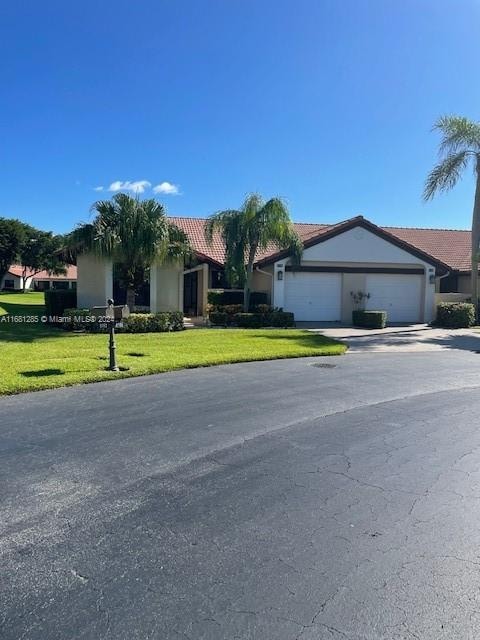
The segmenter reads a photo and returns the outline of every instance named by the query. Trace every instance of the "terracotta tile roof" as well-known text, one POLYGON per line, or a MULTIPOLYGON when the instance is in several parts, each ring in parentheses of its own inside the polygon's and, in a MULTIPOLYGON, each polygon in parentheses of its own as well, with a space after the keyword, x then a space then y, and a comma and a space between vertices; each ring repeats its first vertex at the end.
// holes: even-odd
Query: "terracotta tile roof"
POLYGON ((406 228, 384 227, 384 229, 402 240, 411 244, 447 264, 452 270, 465 271, 470 271, 471 237, 471 232, 464 230, 431 229, 417 228, 406 228))
MULTIPOLYGON (((42 271, 34 275, 33 278, 35 280, 44 280, 48 279, 53 280, 77 280, 77 267, 73 265, 67 265, 67 271, 65 275, 51 275, 46 271, 42 271)), ((8 273, 17 276, 21 277, 23 268, 21 265, 12 265, 9 269, 8 273)), ((27 277, 30 277, 32 275, 33 271, 27 269, 27 277)))
MULTIPOLYGON (((214 235, 212 245, 208 245, 205 239, 204 233, 206 218, 169 217, 170 221, 183 230, 188 236, 195 251, 223 265, 225 258, 225 251, 223 241, 218 233, 214 235)), ((310 237, 319 233, 323 230, 327 231, 332 225, 309 223, 295 223, 296 230, 302 240, 305 241, 310 237)), ((267 250, 258 254, 257 259, 268 257, 279 250, 273 243, 267 250)))
MULTIPOLYGON (((413 228, 382 227, 383 230, 395 236, 399 239, 426 253, 449 266, 453 270, 470 271, 470 249, 471 235, 470 231, 460 230, 413 228)), ((225 256, 223 243, 218 233, 211 247, 207 244, 204 237, 205 218, 170 217, 171 221, 186 232, 195 250, 218 263, 223 264, 225 256)), ((339 225, 333 225, 310 223, 294 223, 297 232, 304 242, 316 236, 333 229, 339 225)), ((266 258, 276 253, 278 249, 272 245, 268 250, 258 255, 257 260, 266 258)))

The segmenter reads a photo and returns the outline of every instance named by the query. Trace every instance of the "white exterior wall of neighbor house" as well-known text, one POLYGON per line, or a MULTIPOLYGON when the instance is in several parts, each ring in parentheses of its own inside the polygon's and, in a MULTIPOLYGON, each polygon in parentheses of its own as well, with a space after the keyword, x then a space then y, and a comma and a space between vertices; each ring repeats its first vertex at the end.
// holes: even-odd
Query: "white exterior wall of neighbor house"
POLYGON ((78 256, 77 263, 77 308, 91 308, 94 306, 102 306, 106 304, 106 299, 113 297, 113 289, 112 266, 111 261, 100 258, 90 254, 87 254, 78 256))
MULTIPOLYGON (((362 227, 356 227, 304 250, 301 265, 305 267, 328 266, 340 269, 337 273, 319 273, 318 286, 319 295, 324 292, 329 301, 334 319, 347 323, 351 322, 351 313, 353 306, 350 291, 363 291, 367 294, 367 273, 341 273, 341 267, 372 268, 421 269, 423 273, 405 277, 421 279, 419 290, 418 321, 430 322, 434 317, 435 293, 434 266, 422 260, 362 227), (339 311, 334 311, 337 304, 339 311), (340 289, 336 294, 335 288, 340 289)), ((290 259, 276 261, 274 266, 273 293, 273 305, 287 309, 288 298, 293 299, 290 292, 295 290, 295 275, 285 271, 285 267, 290 264, 290 259)), ((392 299, 395 299, 395 281, 403 287, 408 281, 404 278, 396 278, 395 274, 387 275, 385 282, 392 282, 392 299)), ((309 287, 308 280, 304 285, 298 277, 298 287, 309 287)), ((316 281, 313 272, 311 282, 316 281)), ((417 289, 413 286, 412 291, 417 289)))
POLYGON ((2 279, 0 285, 0 289, 7 287, 7 284, 10 285, 10 282, 13 282, 13 287, 8 286, 9 289, 18 290, 22 289, 22 278, 13 274, 7 273, 2 279))
POLYGON ((150 308, 151 312, 171 311, 183 311, 183 290, 184 268, 182 263, 171 265, 152 265, 150 272, 150 308))

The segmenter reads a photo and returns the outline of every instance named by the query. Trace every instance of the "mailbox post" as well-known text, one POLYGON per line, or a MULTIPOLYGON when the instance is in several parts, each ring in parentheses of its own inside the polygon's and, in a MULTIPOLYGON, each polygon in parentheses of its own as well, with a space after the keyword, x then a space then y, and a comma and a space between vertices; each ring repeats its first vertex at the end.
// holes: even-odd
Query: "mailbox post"
POLYGON ((127 318, 130 312, 127 306, 114 305, 114 299, 108 298, 106 307, 94 307, 93 312, 98 316, 103 316, 105 324, 107 325, 109 333, 109 371, 119 371, 116 358, 115 327, 121 325, 122 320, 127 318))
POLYGON ((107 303, 106 318, 108 319, 109 335, 109 371, 120 371, 116 361, 116 354, 115 331, 115 309, 113 305, 115 300, 108 298, 107 303))

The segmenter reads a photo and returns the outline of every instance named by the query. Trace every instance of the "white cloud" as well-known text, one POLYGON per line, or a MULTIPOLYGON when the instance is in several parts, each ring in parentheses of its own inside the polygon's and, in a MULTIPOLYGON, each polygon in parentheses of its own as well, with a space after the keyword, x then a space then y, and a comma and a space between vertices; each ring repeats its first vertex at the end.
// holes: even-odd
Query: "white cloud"
POLYGON ((104 187, 102 186, 98 186, 94 188, 94 191, 99 192, 103 191, 104 187))
POLYGON ((111 183, 108 189, 111 192, 126 191, 130 191, 134 193, 144 193, 145 189, 150 187, 151 183, 146 180, 140 180, 138 181, 115 181, 111 183))
POLYGON ((157 194, 179 195, 179 186, 166 181, 165 181, 153 187, 153 192, 157 194))

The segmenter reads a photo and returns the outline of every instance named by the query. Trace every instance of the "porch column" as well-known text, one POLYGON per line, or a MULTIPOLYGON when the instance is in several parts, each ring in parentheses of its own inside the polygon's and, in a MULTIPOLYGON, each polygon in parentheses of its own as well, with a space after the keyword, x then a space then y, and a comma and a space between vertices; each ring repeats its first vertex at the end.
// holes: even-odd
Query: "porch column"
POLYGON ((150 269, 150 306, 151 312, 174 311, 183 311, 183 263, 174 263, 176 264, 163 265, 153 264, 150 269))

